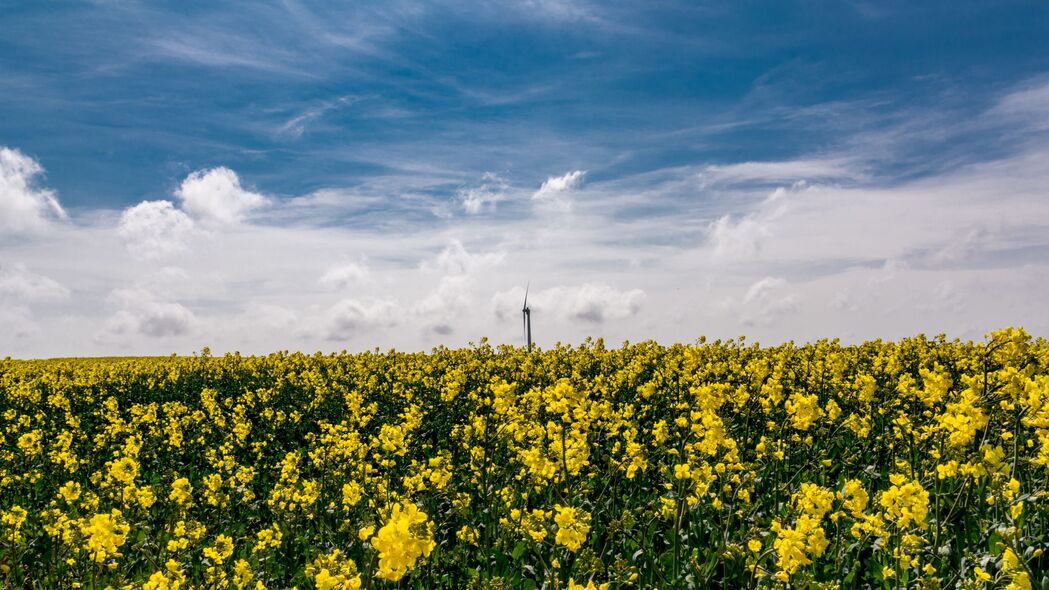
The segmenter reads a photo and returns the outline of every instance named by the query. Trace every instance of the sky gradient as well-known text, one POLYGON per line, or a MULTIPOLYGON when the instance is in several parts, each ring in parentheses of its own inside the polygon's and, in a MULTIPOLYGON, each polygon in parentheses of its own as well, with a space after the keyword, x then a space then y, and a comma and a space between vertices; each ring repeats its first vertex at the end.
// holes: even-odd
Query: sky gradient
POLYGON ((350 3, 14 2, 0 1, 0 357, 190 353, 208 345, 214 351, 425 349, 480 341, 520 345, 523 289, 530 281, 535 339, 542 347, 594 337, 668 342, 740 336, 769 343, 839 337, 846 341, 941 333, 968 339, 1010 324, 1049 336, 1049 16, 1043 2, 722 2, 580 2, 568 0, 350 3))

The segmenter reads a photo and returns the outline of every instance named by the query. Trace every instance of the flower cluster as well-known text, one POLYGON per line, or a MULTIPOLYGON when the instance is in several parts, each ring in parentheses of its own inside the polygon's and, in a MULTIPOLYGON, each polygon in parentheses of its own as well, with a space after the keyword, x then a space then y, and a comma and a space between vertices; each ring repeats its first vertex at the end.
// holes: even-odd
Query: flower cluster
POLYGON ((766 347, 737 340, 666 346, 645 342, 608 349, 600 339, 544 351, 481 344, 458 350, 319 355, 284 352, 263 357, 212 356, 0 362, 0 579, 5 587, 161 589, 554 588, 581 590, 702 587, 815 588, 1031 588, 1043 583, 1049 523, 1049 342, 1009 328, 978 342, 919 337, 846 346, 834 340, 766 347))
POLYGON ((385 523, 370 540, 371 545, 379 552, 377 576, 394 581, 400 580, 417 562, 421 558, 428 557, 435 546, 433 538, 433 523, 428 521, 427 516, 414 503, 395 503, 385 523))

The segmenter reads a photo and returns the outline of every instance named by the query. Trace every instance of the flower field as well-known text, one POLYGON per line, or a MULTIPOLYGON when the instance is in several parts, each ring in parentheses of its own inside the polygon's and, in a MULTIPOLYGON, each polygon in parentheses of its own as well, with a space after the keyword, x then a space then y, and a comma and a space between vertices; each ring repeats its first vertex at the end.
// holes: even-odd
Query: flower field
POLYGON ((923 337, 845 347, 834 341, 763 348, 740 340, 668 346, 645 342, 608 350, 600 341, 536 352, 487 345, 415 354, 213 356, 1 362, 0 378, 0 588, 538 588, 557 589, 729 587, 864 588, 1049 588, 1049 343, 1012 328, 975 343, 923 337))

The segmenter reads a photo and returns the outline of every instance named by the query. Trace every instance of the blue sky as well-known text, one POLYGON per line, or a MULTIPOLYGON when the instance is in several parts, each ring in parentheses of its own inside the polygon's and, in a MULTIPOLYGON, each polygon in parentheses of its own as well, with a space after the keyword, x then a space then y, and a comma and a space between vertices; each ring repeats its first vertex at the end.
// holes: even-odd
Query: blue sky
POLYGON ((0 344, 14 355, 188 352, 204 346, 249 351, 459 345, 484 335, 513 344, 520 339, 514 307, 522 282, 533 281, 546 344, 589 336, 670 341, 746 333, 772 341, 834 336, 855 340, 931 331, 973 338, 1008 322, 1045 334, 1049 323, 1037 292, 1048 284, 1046 156, 1049 143, 1049 6, 1038 2, 722 2, 487 2, 278 3, 0 2, 0 172, 0 285, 7 331, 0 344), (989 284, 1010 292, 991 298, 989 284))

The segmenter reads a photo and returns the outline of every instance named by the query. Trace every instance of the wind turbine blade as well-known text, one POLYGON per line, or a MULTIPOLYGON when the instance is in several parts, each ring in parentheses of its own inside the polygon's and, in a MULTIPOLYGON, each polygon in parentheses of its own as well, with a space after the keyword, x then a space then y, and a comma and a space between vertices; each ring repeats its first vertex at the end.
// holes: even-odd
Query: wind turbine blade
POLYGON ((524 298, 524 303, 523 308, 526 309, 527 307, 527 300, 530 284, 530 280, 526 285, 526 290, 524 298))

